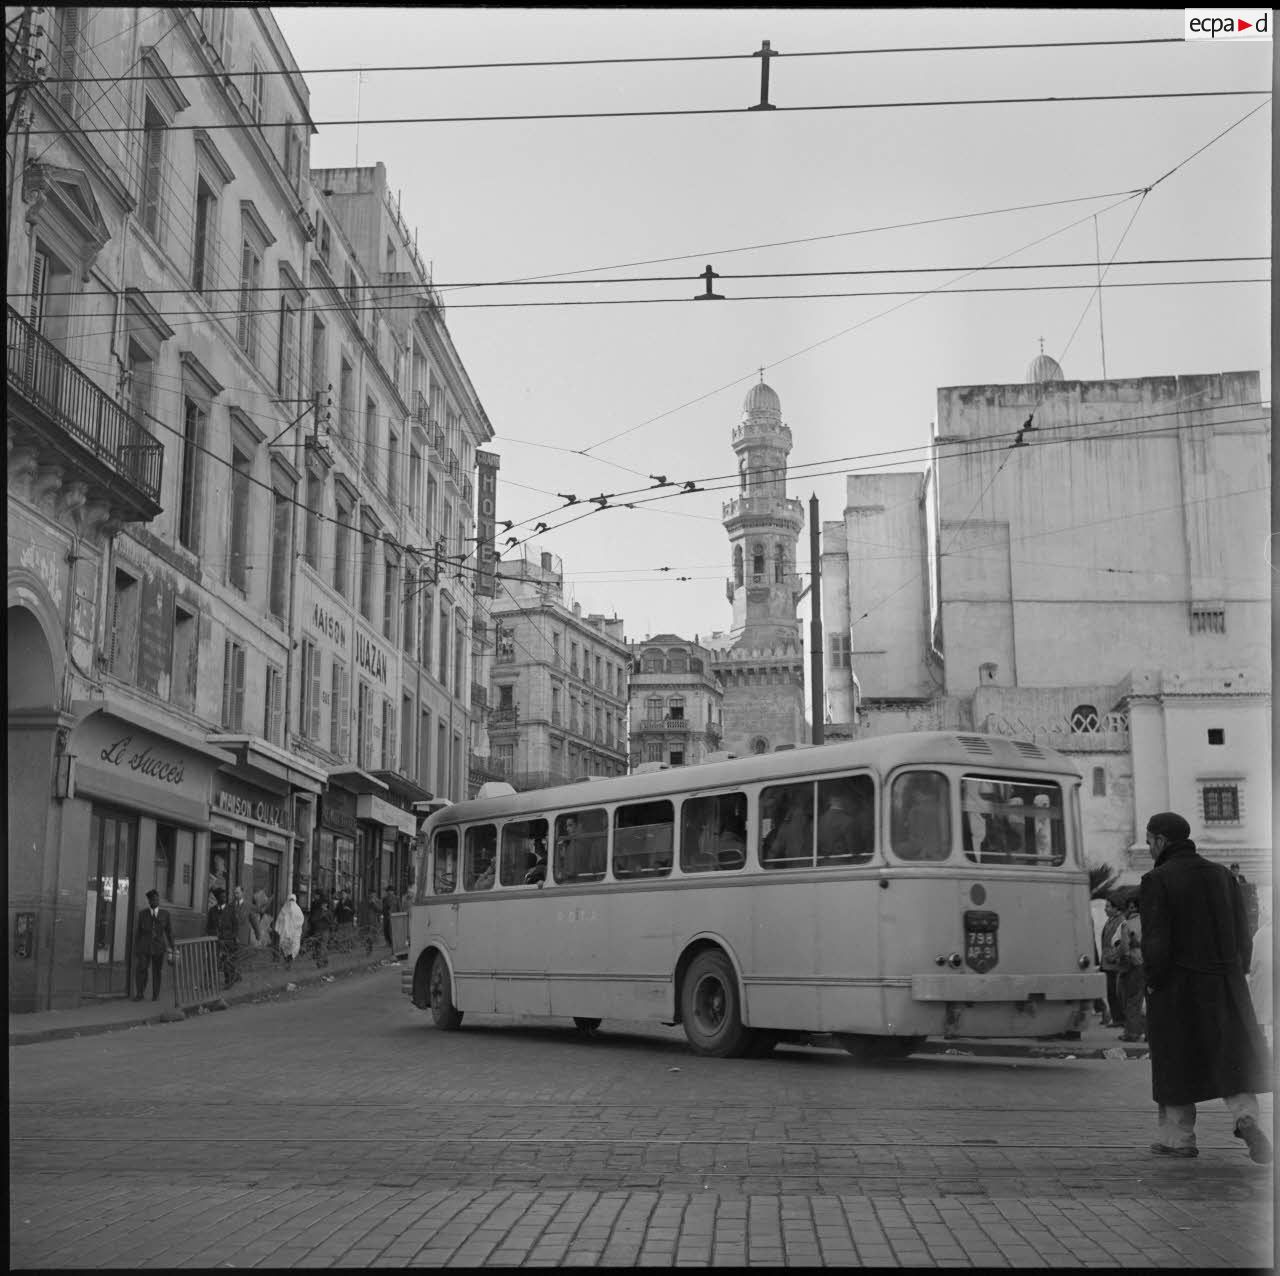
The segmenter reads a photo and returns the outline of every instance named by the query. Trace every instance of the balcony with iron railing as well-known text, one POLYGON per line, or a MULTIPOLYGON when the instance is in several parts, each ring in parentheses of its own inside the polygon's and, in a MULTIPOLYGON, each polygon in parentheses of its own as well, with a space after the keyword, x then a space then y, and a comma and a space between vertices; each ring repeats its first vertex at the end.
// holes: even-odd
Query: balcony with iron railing
POLYGON ((445 447, 445 435, 443 429, 435 419, 429 419, 429 438, 431 447, 435 450, 437 454, 443 454, 445 447))
POLYGON ((428 421, 428 407, 426 398, 420 390, 414 390, 411 405, 411 414, 414 421, 425 428, 428 421))
POLYGON ((518 727, 519 711, 517 706, 508 706, 506 707, 495 707, 490 710, 487 721, 490 731, 497 730, 514 730, 518 727))
POLYGON ((72 469, 78 479, 89 482, 91 498, 98 491, 108 502, 121 521, 146 521, 161 513, 160 497, 164 447, 147 429, 78 368, 57 346, 9 305, 7 328, 7 384, 10 391, 10 430, 20 429, 37 452, 46 452, 52 462, 72 469))
POLYGON ((473 487, 471 479, 468 476, 462 479, 462 497, 469 505, 472 501, 473 497, 473 487))

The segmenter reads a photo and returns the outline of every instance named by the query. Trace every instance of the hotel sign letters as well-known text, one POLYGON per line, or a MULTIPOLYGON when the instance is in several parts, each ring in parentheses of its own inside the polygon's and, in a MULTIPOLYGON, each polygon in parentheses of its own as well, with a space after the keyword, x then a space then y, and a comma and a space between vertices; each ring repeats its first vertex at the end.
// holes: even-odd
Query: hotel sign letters
POLYGON ((478 489, 477 518, 477 548, 478 570, 474 590, 477 595, 492 597, 496 596, 496 580, 497 558, 495 551, 496 519, 496 478, 500 463, 499 455, 477 449, 476 456, 478 489))

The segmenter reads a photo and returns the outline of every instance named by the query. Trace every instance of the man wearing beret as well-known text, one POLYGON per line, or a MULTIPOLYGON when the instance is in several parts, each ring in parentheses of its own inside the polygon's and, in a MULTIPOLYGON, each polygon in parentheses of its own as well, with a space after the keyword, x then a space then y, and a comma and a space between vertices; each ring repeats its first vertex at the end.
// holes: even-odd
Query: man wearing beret
POLYGON ((1159 1137, 1150 1150, 1157 1155, 1190 1158, 1198 1155, 1195 1138, 1196 1103, 1222 1097, 1234 1120, 1234 1135, 1246 1143, 1251 1160, 1262 1165, 1272 1161, 1272 1146, 1259 1123, 1257 1093, 1272 1091, 1267 1050, 1257 1023, 1245 977, 1251 963, 1252 943, 1243 895, 1232 873, 1197 854, 1187 820, 1174 812, 1153 815, 1147 825, 1147 842, 1156 866, 1141 879, 1140 900, 1143 960, 1147 983, 1147 1030, 1152 1072, 1153 1097, 1159 1107, 1159 1137))
POLYGON ((134 945, 135 1001, 143 1000, 150 970, 152 986, 152 999, 156 1000, 159 996, 162 970, 166 955, 175 949, 169 912, 159 908, 159 893, 153 889, 146 893, 148 907, 139 911, 134 945))

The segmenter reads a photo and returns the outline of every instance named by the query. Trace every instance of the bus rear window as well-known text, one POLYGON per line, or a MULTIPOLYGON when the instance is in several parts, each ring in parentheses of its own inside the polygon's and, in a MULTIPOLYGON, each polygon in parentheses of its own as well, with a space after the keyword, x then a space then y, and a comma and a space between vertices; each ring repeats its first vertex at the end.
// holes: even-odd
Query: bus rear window
POLYGON ((981 864, 1036 864, 1054 866, 1064 863, 1066 845, 1063 794, 1058 784, 1003 777, 969 775, 961 779, 961 800, 963 848, 968 859, 981 864))
POLYGON ((949 786, 944 774, 931 771, 916 771, 899 774, 892 784, 890 841, 895 857, 910 861, 942 861, 950 857, 951 845, 949 786))
POLYGON ((466 828, 464 843, 465 848, 463 882, 464 889, 468 891, 483 891, 493 887, 496 869, 497 836, 495 824, 487 824, 466 828))
POLYGON ((436 834, 434 842, 432 890, 436 894, 444 894, 453 893, 456 886, 458 850, 458 834, 456 829, 447 829, 436 834))
POLYGON ((669 875, 672 869, 674 837, 674 807, 672 802, 664 800, 620 806, 614 812, 613 867, 614 876, 620 879, 669 875))
POLYGON ((604 876, 606 864, 608 819, 603 807, 563 814, 556 818, 553 873, 557 883, 601 880, 604 876))
POLYGON ((682 871, 688 873, 738 870, 745 864, 747 819, 747 799, 744 793, 727 793, 686 800, 682 805, 680 855, 682 871))

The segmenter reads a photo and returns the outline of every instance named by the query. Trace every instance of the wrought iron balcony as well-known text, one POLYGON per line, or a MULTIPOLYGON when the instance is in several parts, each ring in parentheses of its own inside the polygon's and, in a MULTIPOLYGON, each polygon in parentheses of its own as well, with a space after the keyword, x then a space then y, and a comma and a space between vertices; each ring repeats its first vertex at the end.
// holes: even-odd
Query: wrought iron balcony
POLYGON ((493 707, 489 712, 487 723, 490 730, 504 728, 515 729, 518 724, 518 707, 493 707))
POLYGON ((414 391, 412 406, 412 416, 416 422, 425 427, 428 419, 428 407, 426 398, 421 391, 414 391))
POLYGON ((160 495, 164 447, 150 432, 79 369, 53 344, 9 305, 7 328, 7 384, 24 410, 10 416, 10 427, 25 427, 93 488, 101 488, 124 521, 149 520, 161 512, 160 495))

